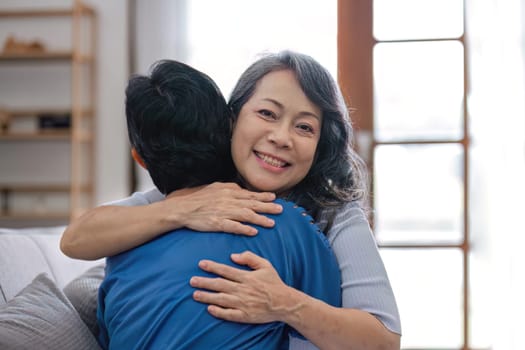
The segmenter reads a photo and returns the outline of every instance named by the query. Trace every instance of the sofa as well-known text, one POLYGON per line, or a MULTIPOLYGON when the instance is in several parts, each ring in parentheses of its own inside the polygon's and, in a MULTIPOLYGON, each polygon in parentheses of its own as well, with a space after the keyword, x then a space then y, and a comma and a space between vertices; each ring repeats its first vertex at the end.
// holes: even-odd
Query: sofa
POLYGON ((0 229, 0 349, 4 350, 15 349, 19 350, 30 349, 87 349, 100 349, 96 340, 97 332, 96 317, 97 291, 104 275, 104 260, 84 261, 67 258, 59 249, 59 243, 64 227, 51 227, 47 228, 0 229))

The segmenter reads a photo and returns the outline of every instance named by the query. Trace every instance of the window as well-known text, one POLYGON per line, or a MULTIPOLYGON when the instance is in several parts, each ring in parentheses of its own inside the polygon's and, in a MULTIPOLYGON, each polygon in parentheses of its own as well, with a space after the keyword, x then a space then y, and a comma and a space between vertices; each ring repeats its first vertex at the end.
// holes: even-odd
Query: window
POLYGON ((468 157, 469 153, 466 95, 464 30, 462 1, 376 0, 372 2, 339 1, 339 51, 340 81, 351 107, 355 108, 358 147, 370 166, 373 186, 374 230, 398 301, 404 332, 402 339, 402 348, 418 348, 469 349, 469 323, 468 216, 468 157))
POLYGON ((516 350, 525 348, 521 316, 524 312, 525 274, 523 199, 525 195, 525 138, 524 38, 523 1, 433 0, 376 0, 372 1, 340 0, 338 4, 338 60, 339 80, 349 104, 355 109, 353 119, 357 132, 358 148, 372 170, 375 233, 399 304, 403 328, 402 349, 469 349, 516 350))

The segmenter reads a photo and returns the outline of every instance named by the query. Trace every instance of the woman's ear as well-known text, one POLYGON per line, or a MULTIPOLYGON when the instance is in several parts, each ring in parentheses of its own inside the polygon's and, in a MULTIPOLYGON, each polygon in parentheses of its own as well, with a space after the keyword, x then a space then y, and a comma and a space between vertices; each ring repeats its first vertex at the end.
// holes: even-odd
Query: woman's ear
POLYGON ((134 160, 142 167, 147 170, 147 167, 146 167, 144 162, 140 155, 138 153, 135 148, 132 148, 131 150, 131 154, 134 160))

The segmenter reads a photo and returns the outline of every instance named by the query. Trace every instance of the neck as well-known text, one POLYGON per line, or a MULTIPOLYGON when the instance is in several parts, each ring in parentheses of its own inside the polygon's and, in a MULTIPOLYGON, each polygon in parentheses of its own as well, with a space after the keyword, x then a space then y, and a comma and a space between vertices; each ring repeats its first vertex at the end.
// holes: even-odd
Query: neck
MULTIPOLYGON (((243 188, 252 191, 256 192, 260 192, 262 191, 256 188, 246 181, 239 175, 241 174, 237 174, 236 183, 243 188)), ((278 193, 275 193, 277 198, 281 198, 286 197, 290 190, 286 190, 278 193)))

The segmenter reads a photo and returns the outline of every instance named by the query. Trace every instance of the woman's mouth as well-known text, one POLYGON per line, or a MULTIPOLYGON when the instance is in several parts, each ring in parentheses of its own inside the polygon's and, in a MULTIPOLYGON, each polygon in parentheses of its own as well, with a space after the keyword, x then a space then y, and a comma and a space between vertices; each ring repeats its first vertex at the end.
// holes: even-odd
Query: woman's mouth
POLYGON ((290 164, 280 159, 273 157, 269 155, 254 151, 255 156, 259 159, 263 161, 265 163, 274 167, 281 168, 283 168, 290 165, 290 164))

